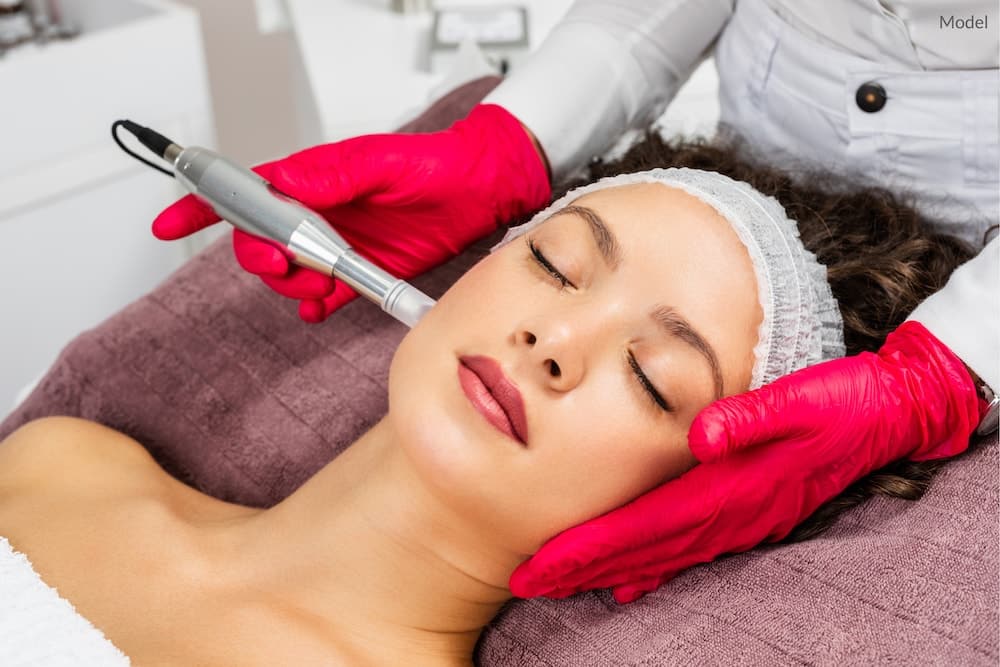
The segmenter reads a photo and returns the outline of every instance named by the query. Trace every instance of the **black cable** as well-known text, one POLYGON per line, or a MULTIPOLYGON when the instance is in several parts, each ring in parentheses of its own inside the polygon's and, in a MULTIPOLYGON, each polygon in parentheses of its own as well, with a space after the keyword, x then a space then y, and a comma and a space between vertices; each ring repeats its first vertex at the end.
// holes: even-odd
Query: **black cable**
POLYGON ((158 156, 162 157, 162 153, 171 142, 167 139, 149 129, 127 120, 116 120, 111 127, 111 135, 120 148, 129 155, 151 167, 173 178, 174 173, 150 161, 131 150, 122 142, 117 133, 118 126, 123 126, 144 145, 155 153, 159 150, 158 156))

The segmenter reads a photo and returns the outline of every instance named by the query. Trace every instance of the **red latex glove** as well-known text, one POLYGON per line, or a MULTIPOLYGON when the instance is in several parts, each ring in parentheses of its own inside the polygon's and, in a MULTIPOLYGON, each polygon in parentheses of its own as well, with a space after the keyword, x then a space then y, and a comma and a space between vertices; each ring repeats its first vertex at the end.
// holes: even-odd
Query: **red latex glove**
POLYGON ((918 322, 909 321, 889 336, 880 351, 829 361, 795 372, 755 391, 717 401, 699 413, 689 432, 689 446, 701 464, 620 508, 557 535, 513 572, 509 587, 517 597, 545 596, 559 598, 593 588, 614 587, 614 598, 620 603, 634 601, 690 566, 781 539, 819 507, 861 477, 902 457, 917 461, 953 456, 965 450, 979 419, 980 406, 971 377, 961 361, 918 322))
MULTIPOLYGON (((546 168, 531 138, 516 118, 497 105, 477 105, 467 117, 443 131, 426 134, 386 134, 368 135, 306 149, 277 161, 260 165, 253 169, 280 190, 323 215, 359 253, 399 278, 409 279, 461 253, 469 244, 493 232, 501 223, 541 207, 552 196, 546 168)), ((234 229, 232 246, 242 268, 259 275, 275 292, 300 300, 299 316, 304 320, 317 323, 358 295, 353 289, 313 270, 292 265, 278 245, 234 229)), ((190 194, 161 212, 152 224, 153 234, 164 241, 182 238, 220 220, 211 208, 190 194)))

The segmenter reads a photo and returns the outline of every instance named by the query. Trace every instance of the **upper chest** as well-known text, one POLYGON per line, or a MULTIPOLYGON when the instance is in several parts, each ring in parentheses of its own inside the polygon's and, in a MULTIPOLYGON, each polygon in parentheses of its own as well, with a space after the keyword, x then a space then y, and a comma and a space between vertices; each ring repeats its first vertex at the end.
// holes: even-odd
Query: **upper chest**
MULTIPOLYGON (((96 447, 101 459, 95 466, 87 446, 70 452, 47 443, 32 450, 32 458, 0 457, 0 530, 15 550, 25 554, 42 580, 57 591, 137 665, 209 665, 340 664, 327 636, 284 604, 247 586, 232 585, 227 578, 227 560, 218 558, 200 525, 232 516, 234 510, 169 478, 152 462, 121 460, 115 452, 96 447)), ((52 430, 36 429, 32 436, 54 437, 52 430)))
POLYGON ((0 494, 0 533, 6 537, 14 549, 26 555, 39 577, 133 660, 147 646, 154 647, 166 637, 176 637, 185 624, 196 620, 205 607, 197 585, 201 576, 181 532, 168 515, 153 499, 86 490, 72 483, 57 489, 20 490, 16 495, 0 494))

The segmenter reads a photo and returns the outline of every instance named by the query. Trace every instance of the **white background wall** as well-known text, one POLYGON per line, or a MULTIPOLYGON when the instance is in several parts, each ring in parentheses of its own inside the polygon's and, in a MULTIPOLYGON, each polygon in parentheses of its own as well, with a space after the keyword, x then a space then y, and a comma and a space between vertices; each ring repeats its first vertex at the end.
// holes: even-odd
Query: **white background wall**
POLYGON ((296 87, 301 67, 293 33, 287 29, 264 34, 259 29, 255 0, 174 0, 199 12, 215 119, 218 150, 242 164, 254 164, 292 152, 303 145, 298 128, 296 87))
POLYGON ((85 20, 80 37, 41 48, 24 47, 0 57, 0 292, 0 418, 12 409, 18 396, 45 372, 68 341, 150 290, 222 230, 204 232, 190 242, 163 243, 150 235, 149 226, 155 214, 184 193, 175 183, 124 156, 112 142, 108 130, 114 118, 128 118, 148 125, 183 143, 211 145, 249 165, 290 152, 300 145, 293 90, 296 51, 292 32, 259 33, 253 0, 187 0, 180 2, 153 0, 60 0, 67 14, 85 20))
POLYGON ((112 142, 109 131, 113 119, 127 118, 146 123, 170 135, 190 137, 196 143, 212 141, 211 110, 196 16, 192 10, 151 0, 61 0, 64 11, 81 22, 82 34, 73 40, 17 47, 0 58, 0 275, 0 414, 7 413, 20 389, 42 374, 68 340, 148 291, 189 256, 191 243, 163 244, 150 237, 149 223, 158 211, 179 194, 175 182, 125 157, 112 142))

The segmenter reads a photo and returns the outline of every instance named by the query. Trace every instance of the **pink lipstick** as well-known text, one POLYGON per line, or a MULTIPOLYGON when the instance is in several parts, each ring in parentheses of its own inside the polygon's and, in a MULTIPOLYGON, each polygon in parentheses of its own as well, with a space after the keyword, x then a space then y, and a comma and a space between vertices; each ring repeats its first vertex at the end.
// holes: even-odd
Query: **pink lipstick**
POLYGON ((463 391, 479 412, 495 427, 523 445, 527 447, 527 426, 522 396, 516 386, 505 376, 499 363, 490 357, 477 355, 459 357, 458 375, 463 391))

